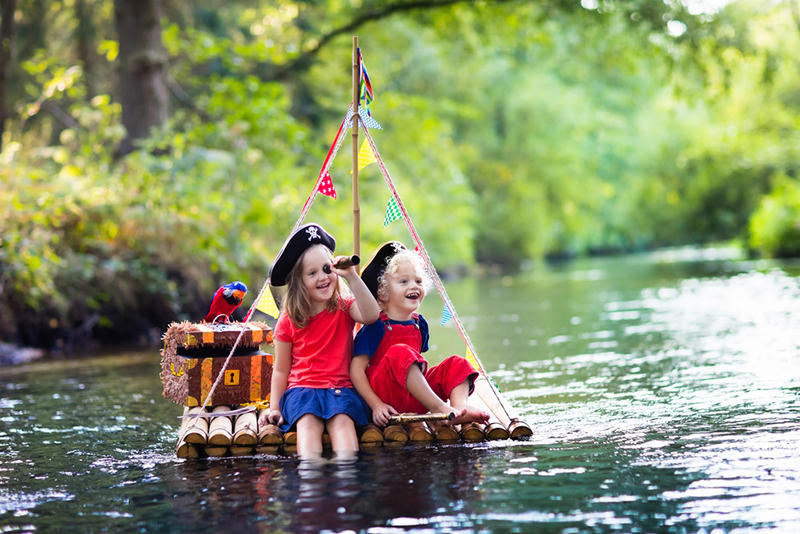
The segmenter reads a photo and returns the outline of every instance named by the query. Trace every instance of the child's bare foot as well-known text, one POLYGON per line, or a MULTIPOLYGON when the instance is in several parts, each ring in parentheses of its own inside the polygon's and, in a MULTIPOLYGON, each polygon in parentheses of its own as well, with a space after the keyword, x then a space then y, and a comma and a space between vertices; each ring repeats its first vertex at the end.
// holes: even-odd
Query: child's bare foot
MULTIPOLYGON (((461 409, 460 413, 456 411, 456 417, 452 424, 462 424, 471 422, 482 423, 488 422, 489 418, 489 414, 473 406, 468 405, 461 409)), ((458 411, 458 407, 453 409, 458 411)))

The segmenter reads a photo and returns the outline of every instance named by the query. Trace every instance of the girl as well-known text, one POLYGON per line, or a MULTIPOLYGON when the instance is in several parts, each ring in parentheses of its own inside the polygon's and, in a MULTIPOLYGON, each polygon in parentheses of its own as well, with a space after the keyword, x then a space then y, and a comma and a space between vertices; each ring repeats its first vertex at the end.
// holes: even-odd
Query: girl
POLYGON ((281 315, 276 323, 274 337, 275 355, 271 387, 271 399, 280 401, 277 407, 272 402, 267 418, 270 423, 281 424, 283 432, 297 426, 297 454, 302 458, 316 458, 322 455, 322 433, 327 428, 334 452, 341 456, 351 456, 359 448, 355 425, 368 424, 365 406, 354 390, 348 374, 355 323, 371 323, 378 319, 380 309, 353 267, 341 269, 332 266, 342 257, 332 258, 336 240, 320 226, 312 223, 302 226, 288 238, 270 270, 270 281, 273 286, 288 285, 281 315), (339 276, 347 280, 355 297, 341 295, 339 276))
POLYGON ((356 336, 350 371, 353 384, 371 408, 374 422, 380 426, 385 426, 391 416, 400 413, 455 413, 453 424, 488 421, 489 414, 467 404, 468 397, 474 388, 474 380, 479 376, 466 359, 459 356, 450 356, 440 364, 429 369, 427 361, 419 354, 428 350, 428 324, 417 312, 424 298, 430 280, 419 255, 409 251, 399 242, 389 242, 379 249, 364 268, 362 278, 382 309, 380 320, 361 329, 356 336))

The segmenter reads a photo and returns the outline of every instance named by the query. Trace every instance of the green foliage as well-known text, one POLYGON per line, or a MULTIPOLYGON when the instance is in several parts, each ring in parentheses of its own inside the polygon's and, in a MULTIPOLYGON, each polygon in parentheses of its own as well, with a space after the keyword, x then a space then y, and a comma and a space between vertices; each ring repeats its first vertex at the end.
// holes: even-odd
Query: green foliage
MULTIPOLYGON (((267 271, 267 262, 284 238, 266 229, 288 225, 297 208, 298 186, 292 184, 303 170, 302 159, 307 158, 307 130, 288 115, 289 102, 280 86, 253 79, 217 78, 211 80, 213 91, 201 103, 217 120, 200 120, 196 115, 176 112, 169 128, 142 144, 142 149, 119 163, 114 160, 114 149, 125 133, 119 122, 120 107, 103 94, 69 109, 74 127, 60 132, 61 145, 29 148, 11 142, 2 154, 0 209, 0 266, 3 272, 4 337, 47 346, 75 341, 82 330, 93 329, 96 338, 119 341, 134 338, 147 329, 161 330, 171 320, 201 316, 217 285, 236 279, 245 280, 256 293, 267 271)), ((45 92, 56 82, 45 80, 45 92)))
POLYGON ((800 183, 782 176, 773 191, 762 199, 759 206, 750 221, 750 246, 767 256, 778 257, 795 257, 800 256, 800 183))

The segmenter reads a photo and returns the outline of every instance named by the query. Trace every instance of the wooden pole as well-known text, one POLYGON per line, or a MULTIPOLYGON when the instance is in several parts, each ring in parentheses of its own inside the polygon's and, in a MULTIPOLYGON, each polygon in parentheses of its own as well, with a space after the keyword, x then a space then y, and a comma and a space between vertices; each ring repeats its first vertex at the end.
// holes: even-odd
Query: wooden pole
MULTIPOLYGON (((352 179, 353 201, 353 229, 354 241, 353 250, 355 255, 360 255, 360 214, 358 180, 358 154, 359 150, 358 143, 359 96, 360 66, 358 56, 358 37, 353 35, 352 69, 353 97, 353 111, 354 109, 352 132, 352 179)), ((356 266, 357 272, 360 268, 356 266)))
POLYGON ((404 424, 420 422, 435 421, 452 421, 455 419, 455 415, 452 411, 448 413, 416 414, 400 414, 390 417, 388 421, 388 426, 400 424, 404 424))

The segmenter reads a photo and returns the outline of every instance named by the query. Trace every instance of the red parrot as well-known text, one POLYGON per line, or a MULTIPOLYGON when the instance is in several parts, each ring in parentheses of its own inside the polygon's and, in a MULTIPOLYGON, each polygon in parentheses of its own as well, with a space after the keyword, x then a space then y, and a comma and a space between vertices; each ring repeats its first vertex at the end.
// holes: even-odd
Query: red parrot
POLYGON ((215 292, 206 315, 202 322, 214 322, 218 316, 223 316, 224 322, 229 322, 229 317, 235 309, 241 305, 243 297, 247 292, 247 288, 245 284, 239 281, 237 281, 222 286, 215 292))

